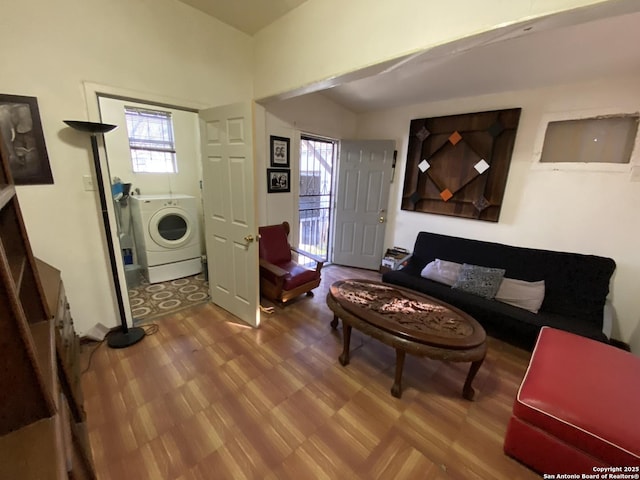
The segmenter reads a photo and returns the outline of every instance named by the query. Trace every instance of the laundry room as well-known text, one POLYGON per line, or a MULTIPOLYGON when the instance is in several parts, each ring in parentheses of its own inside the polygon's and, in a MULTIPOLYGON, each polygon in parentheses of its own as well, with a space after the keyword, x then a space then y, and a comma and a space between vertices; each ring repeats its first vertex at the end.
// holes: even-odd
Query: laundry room
POLYGON ((106 96, 99 96, 101 121, 118 127, 104 136, 108 176, 111 180, 119 244, 115 248, 121 252, 133 320, 145 320, 181 309, 208 299, 208 287, 203 269, 204 237, 201 188, 202 168, 200 154, 198 114, 194 111, 162 105, 154 105, 106 96))

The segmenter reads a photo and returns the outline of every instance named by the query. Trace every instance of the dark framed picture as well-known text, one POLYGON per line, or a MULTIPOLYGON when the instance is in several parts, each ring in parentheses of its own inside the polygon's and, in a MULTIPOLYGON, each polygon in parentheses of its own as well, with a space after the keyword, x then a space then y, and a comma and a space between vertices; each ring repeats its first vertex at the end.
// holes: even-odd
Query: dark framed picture
POLYGON ((270 138, 270 167, 289 168, 290 166, 290 138, 275 136, 271 135, 270 138))
POLYGON ((4 142, 5 150, 9 156, 8 161, 15 185, 54 184, 47 152, 36 97, 0 94, 0 141, 4 142))
POLYGON ((282 169, 268 168, 267 173, 268 193, 273 193, 290 192, 290 170, 286 169, 282 169))

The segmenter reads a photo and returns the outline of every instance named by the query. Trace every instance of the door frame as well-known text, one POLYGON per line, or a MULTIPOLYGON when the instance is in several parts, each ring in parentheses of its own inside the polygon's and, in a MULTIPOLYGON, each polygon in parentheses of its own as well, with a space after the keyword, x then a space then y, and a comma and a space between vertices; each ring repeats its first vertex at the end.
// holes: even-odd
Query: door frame
MULTIPOLYGON (((152 104, 189 111, 196 113, 202 109, 208 108, 210 106, 190 100, 165 96, 156 94, 91 82, 83 82, 88 121, 101 123, 99 103, 98 97, 101 96, 152 104)), ((113 202, 107 202, 107 214, 111 227, 113 245, 120 245, 117 226, 117 214, 113 202)), ((121 296, 125 310, 127 325, 133 327, 133 319, 131 306, 128 295, 124 291, 114 293, 121 296)), ((116 255, 116 264, 120 285, 126 285, 124 262, 120 255, 116 255)), ((99 146, 100 167, 103 172, 108 172, 108 165, 106 151, 101 140, 99 146)), ((104 188, 107 193, 111 191, 111 179, 109 175, 103 175, 104 188)), ((111 284, 110 274, 106 268, 105 272, 109 278, 109 284, 111 284)), ((116 299, 114 297, 113 302, 115 312, 116 299)), ((106 260, 106 249, 104 252, 106 260)), ((200 157, 197 161, 201 161, 200 157)))

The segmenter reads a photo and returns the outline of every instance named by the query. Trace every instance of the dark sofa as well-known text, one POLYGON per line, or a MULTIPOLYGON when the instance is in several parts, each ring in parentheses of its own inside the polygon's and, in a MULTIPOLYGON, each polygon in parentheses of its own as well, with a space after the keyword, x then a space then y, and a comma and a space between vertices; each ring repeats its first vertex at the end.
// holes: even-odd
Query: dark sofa
POLYGON ((518 247, 426 232, 419 232, 412 255, 407 265, 400 270, 385 272, 382 281, 413 289, 442 300, 463 310, 471 315, 483 325, 489 334, 526 348, 532 348, 541 327, 547 325, 601 341, 608 342, 607 336, 603 331, 603 316, 610 307, 605 308, 611 278, 616 266, 613 259, 596 256, 518 247), (543 302, 538 314, 495 300, 491 300, 421 277, 421 270, 434 259, 505 269, 505 277, 533 282, 545 280, 545 292, 543 302))

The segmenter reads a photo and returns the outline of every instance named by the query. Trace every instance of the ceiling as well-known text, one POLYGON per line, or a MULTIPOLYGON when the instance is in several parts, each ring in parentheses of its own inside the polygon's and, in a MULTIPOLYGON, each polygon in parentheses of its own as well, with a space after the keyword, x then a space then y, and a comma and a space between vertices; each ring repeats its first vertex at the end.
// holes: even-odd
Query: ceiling
MULTIPOLYGON (((379 74, 339 85, 323 91, 324 95, 354 112, 364 112, 412 104, 547 86, 588 81, 607 77, 640 73, 640 12, 590 21, 582 24, 537 30, 537 26, 518 27, 520 37, 489 40, 477 37, 410 57, 379 74)), ((515 32, 508 32, 506 37, 511 37, 515 32)))
POLYGON ((266 26, 272 23, 307 0, 179 0, 245 33, 251 36, 266 26))
MULTIPOLYGON (((263 100, 268 103, 312 92, 319 92, 349 110, 359 113, 413 104, 554 85, 587 81, 612 76, 640 74, 640 2, 636 0, 619 0, 500 28, 400 58, 339 78, 334 78, 285 95, 263 100)), ((179 0, 251 35, 283 16, 307 0, 179 0)))

